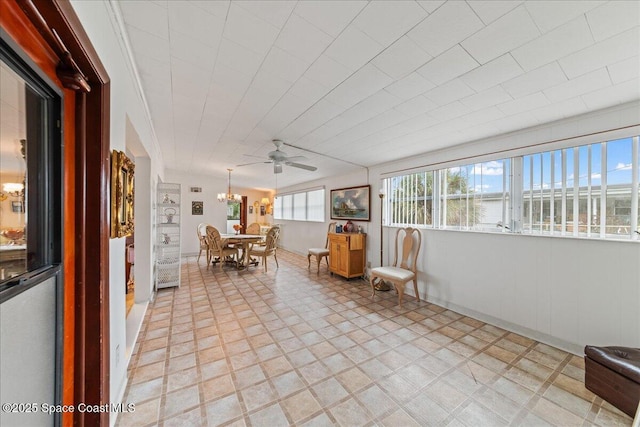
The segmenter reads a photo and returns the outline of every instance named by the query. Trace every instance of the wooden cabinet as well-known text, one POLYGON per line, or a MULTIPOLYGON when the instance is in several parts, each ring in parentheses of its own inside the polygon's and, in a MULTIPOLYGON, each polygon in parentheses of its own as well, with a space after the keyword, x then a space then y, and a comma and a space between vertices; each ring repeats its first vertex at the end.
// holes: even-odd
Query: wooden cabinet
POLYGON ((364 275, 365 268, 366 248, 366 234, 358 233, 329 233, 329 268, 331 273, 335 273, 346 278, 359 277, 364 275))

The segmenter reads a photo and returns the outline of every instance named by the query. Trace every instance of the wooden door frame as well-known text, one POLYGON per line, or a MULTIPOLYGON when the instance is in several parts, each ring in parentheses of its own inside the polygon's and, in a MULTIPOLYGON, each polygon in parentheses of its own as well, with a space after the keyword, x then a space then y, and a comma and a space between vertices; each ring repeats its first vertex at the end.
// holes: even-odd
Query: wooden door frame
MULTIPOLYGON (((63 281, 64 285, 62 405, 104 405, 110 403, 109 293, 109 169, 110 79, 71 5, 68 0, 51 0, 34 2, 30 0, 1 0, 0 21, 3 29, 30 58, 64 91, 64 106, 75 111, 63 111, 62 133, 64 142, 63 155, 64 175, 63 182, 63 281)), ((109 425, 109 412, 76 412, 63 414, 62 424, 89 425, 109 425)))

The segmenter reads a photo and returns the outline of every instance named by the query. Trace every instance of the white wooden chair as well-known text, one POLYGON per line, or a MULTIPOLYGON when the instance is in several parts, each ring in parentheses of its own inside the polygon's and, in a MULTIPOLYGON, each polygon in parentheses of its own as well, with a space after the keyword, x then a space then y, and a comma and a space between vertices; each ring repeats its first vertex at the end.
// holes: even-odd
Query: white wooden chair
POLYGON ((377 281, 387 281, 393 284, 398 294, 399 305, 401 308, 406 283, 412 280, 416 298, 419 303, 420 299, 417 286, 417 279, 416 266, 417 258, 421 245, 421 232, 417 229, 409 227, 398 229, 395 240, 395 252, 394 261, 392 266, 384 266, 373 268, 370 274, 370 282, 372 289, 372 299, 375 295, 377 281), (400 235, 402 231, 404 237, 400 243, 400 235), (402 252, 400 260, 398 254, 400 248, 402 252), (414 242, 414 234, 417 235, 417 242, 414 242))

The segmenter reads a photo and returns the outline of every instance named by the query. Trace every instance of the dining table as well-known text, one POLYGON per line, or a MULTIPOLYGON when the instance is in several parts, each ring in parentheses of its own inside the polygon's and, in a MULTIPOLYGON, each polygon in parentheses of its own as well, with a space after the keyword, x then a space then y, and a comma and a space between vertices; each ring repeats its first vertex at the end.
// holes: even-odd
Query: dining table
POLYGON ((248 255, 251 244, 257 243, 263 240, 265 236, 252 234, 221 234, 221 238, 228 244, 236 245, 240 245, 242 250, 242 254, 239 259, 237 263, 237 269, 243 269, 247 267, 249 263, 249 255, 248 255))

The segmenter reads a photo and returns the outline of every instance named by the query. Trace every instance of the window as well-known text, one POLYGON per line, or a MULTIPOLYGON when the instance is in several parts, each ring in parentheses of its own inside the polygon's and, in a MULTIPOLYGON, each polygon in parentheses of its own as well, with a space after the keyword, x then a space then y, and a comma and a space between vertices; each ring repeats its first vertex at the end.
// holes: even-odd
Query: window
POLYGON ((513 232, 550 235, 640 239, 640 213, 638 208, 640 172, 637 136, 574 147, 559 149, 522 156, 416 173, 384 179, 386 224, 398 226, 410 225, 462 230, 513 232))
POLYGON ((325 195, 324 189, 318 189, 277 196, 274 201, 274 219, 278 219, 304 221, 311 221, 324 222, 325 214, 325 195))
MULTIPOLYGON (((62 238, 61 227, 61 152, 60 133, 57 125, 60 119, 60 97, 8 48, 2 40, 0 44, 0 79, 2 83, 0 94, 0 127, 2 135, 0 139, 0 234, 0 285, 15 281, 25 273, 45 268, 56 269, 55 265, 61 262, 62 238)), ((22 286, 14 286, 3 295, 12 294, 22 286)))
POLYGON ((524 212, 523 231, 527 233, 597 237, 633 236, 638 228, 637 219, 632 222, 632 212, 638 201, 637 191, 633 191, 633 168, 637 168, 638 159, 633 160, 634 143, 637 147, 637 137, 581 146, 524 156, 523 167, 524 185, 523 190, 524 212))
POLYGON ((425 226, 429 226, 433 224, 433 195, 434 173, 430 172, 424 172, 398 177, 394 177, 387 180, 385 192, 388 196, 388 206, 391 217, 390 223, 397 225, 412 224, 425 226))

